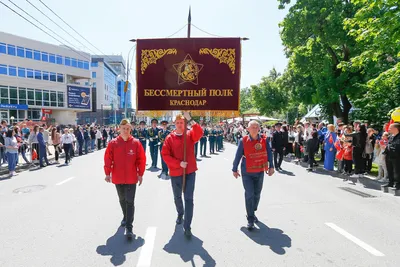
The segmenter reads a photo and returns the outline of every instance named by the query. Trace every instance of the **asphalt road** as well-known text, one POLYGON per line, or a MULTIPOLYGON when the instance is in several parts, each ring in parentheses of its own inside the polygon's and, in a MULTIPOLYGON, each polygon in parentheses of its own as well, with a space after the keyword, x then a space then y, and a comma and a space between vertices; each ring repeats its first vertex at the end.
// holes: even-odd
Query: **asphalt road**
POLYGON ((158 173, 146 171, 143 185, 137 190, 134 230, 136 236, 134 242, 127 242, 119 225, 122 216, 114 186, 104 182, 103 166, 103 151, 74 159, 71 165, 66 167, 51 166, 37 171, 27 171, 14 178, 0 180, 0 266, 46 267, 133 266, 241 266, 245 267, 260 266, 399 266, 400 246, 400 199, 359 185, 351 185, 326 175, 306 172, 302 167, 287 163, 283 165, 285 172, 266 178, 259 209, 257 215, 261 222, 253 233, 245 229, 244 191, 241 180, 235 180, 230 171, 236 147, 226 143, 224 152, 203 160, 199 164, 195 193, 195 205, 192 229, 194 235, 191 241, 184 239, 182 227, 175 227, 176 215, 170 182, 156 178, 158 173), (355 189, 375 197, 365 197, 340 189, 340 187, 355 189))

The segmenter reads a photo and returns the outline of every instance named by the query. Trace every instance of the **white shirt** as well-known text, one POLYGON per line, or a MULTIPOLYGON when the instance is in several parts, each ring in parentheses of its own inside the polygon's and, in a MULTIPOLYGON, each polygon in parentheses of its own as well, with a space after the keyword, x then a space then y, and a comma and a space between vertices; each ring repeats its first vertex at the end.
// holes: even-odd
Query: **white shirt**
POLYGON ((73 140, 73 139, 72 135, 68 133, 69 134, 63 134, 61 138, 61 143, 64 144, 72 144, 73 140))
POLYGON ((97 130, 96 133, 96 139, 102 139, 102 132, 99 130, 97 130))

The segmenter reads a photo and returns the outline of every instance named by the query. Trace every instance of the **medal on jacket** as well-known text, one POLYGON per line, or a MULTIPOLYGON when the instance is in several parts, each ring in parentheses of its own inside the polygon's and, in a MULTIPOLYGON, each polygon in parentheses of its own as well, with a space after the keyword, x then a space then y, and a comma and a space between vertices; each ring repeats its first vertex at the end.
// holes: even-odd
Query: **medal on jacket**
POLYGON ((257 143, 255 146, 256 151, 257 150, 261 150, 262 148, 262 144, 261 143, 257 143))

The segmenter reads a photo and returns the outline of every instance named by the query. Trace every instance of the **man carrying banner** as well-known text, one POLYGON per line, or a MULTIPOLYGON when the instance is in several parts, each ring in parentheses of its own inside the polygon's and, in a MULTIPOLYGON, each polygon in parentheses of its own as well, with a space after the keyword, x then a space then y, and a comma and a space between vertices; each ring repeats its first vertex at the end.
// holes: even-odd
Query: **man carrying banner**
POLYGON ((176 130, 168 135, 163 145, 162 156, 170 171, 171 181, 174 197, 175 204, 178 215, 176 222, 177 224, 181 224, 184 216, 184 224, 185 236, 189 238, 191 237, 191 225, 193 214, 193 196, 194 192, 197 167, 196 159, 194 153, 194 146, 196 142, 198 142, 203 135, 203 131, 200 125, 190 119, 192 118, 187 111, 184 115, 180 114, 177 115, 175 121, 176 130), (185 207, 182 200, 183 178, 183 173, 186 172, 186 184, 184 194, 185 207), (186 148, 186 161, 184 161, 184 131, 187 131, 186 148), (188 124, 192 126, 191 130, 185 129, 185 117, 188 122, 188 124))
POLYGON ((150 152, 152 163, 151 167, 153 168, 157 168, 158 156, 158 133, 160 129, 156 126, 158 125, 158 120, 156 119, 152 119, 151 122, 152 125, 151 126, 148 130, 147 135, 149 139, 149 142, 150 152))
POLYGON ((274 169, 272 151, 269 144, 265 138, 259 134, 260 126, 257 121, 250 121, 247 129, 250 134, 245 136, 239 142, 235 158, 233 164, 232 172, 234 177, 238 178, 240 175, 238 170, 238 166, 241 160, 241 168, 243 185, 245 190, 245 200, 248 224, 247 227, 249 231, 254 230, 254 224, 258 222, 255 212, 257 210, 263 185, 264 176, 264 172, 270 176, 274 175, 274 169))
POLYGON ((105 180, 106 182, 115 184, 123 214, 123 219, 121 223, 121 226, 126 228, 126 235, 128 239, 133 239, 133 234, 132 230, 133 226, 134 214, 135 209, 134 202, 136 190, 136 184, 139 183, 139 187, 142 182, 142 178, 145 170, 146 158, 144 150, 140 142, 131 135, 131 131, 132 129, 129 120, 123 119, 120 124, 120 135, 109 142, 104 157, 104 162, 105 180))

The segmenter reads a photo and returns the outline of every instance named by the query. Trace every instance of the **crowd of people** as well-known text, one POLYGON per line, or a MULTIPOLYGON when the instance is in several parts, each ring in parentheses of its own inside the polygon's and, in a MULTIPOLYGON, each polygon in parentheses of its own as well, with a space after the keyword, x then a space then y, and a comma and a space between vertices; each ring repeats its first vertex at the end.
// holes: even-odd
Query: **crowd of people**
MULTIPOLYGON (((272 126, 265 126, 260 129, 260 133, 266 136, 270 141, 274 156, 274 162, 276 170, 282 170, 281 166, 283 157, 294 158, 295 162, 304 162, 308 163, 308 170, 313 171, 318 164, 323 164, 324 169, 328 171, 336 171, 344 175, 344 181, 349 180, 353 182, 357 178, 363 177, 366 174, 370 174, 374 163, 378 166, 378 181, 385 182, 387 187, 394 187, 400 190, 400 138, 398 134, 400 129, 400 124, 394 123, 389 126, 387 124, 380 130, 369 127, 367 123, 362 123, 359 121, 355 121, 350 125, 346 125, 339 119, 335 125, 322 122, 318 124, 309 122, 302 123, 297 121, 294 125, 288 125, 286 122, 278 123, 272 126), (316 162, 316 155, 319 155, 320 162, 316 162)), ((242 137, 248 134, 246 127, 241 123, 224 124, 224 133, 227 140, 237 144, 242 137)))

